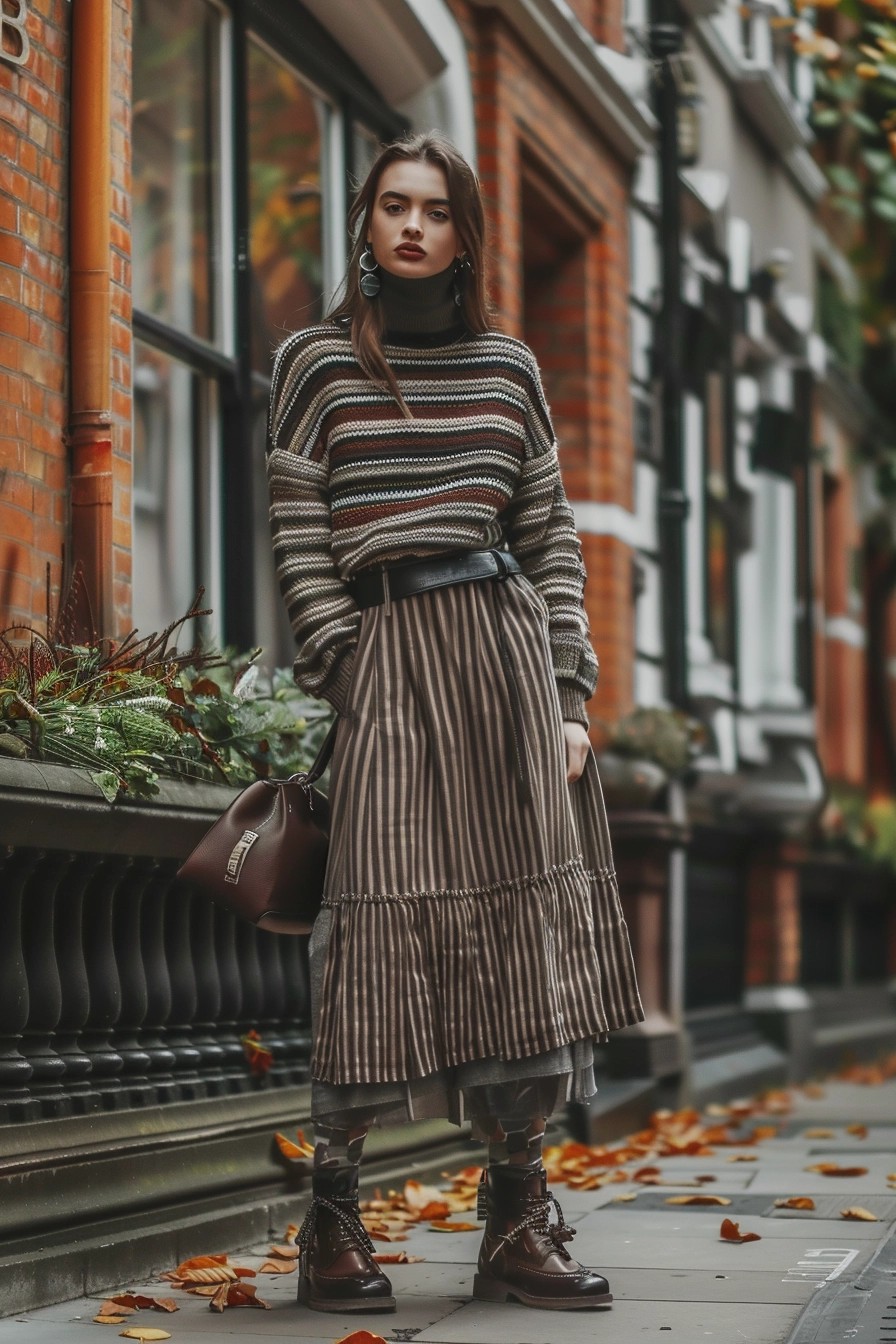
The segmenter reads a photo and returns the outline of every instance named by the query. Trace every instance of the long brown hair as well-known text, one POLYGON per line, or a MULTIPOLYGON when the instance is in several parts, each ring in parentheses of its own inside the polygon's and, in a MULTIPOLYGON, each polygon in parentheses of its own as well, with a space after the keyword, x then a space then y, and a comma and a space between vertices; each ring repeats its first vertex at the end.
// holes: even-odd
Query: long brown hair
POLYGON ((350 320, 352 348, 361 368, 371 380, 392 393, 406 417, 412 418, 381 345, 384 326, 381 302, 361 295, 359 259, 363 251, 382 173, 392 163, 400 160, 427 163, 440 168, 445 176, 453 221, 469 267, 465 266, 461 292, 460 316, 471 333, 487 331, 492 325, 487 297, 484 258, 485 220, 480 186, 476 174, 453 144, 435 131, 393 141, 382 148, 358 192, 349 212, 348 223, 353 240, 342 298, 330 313, 332 320, 350 320))

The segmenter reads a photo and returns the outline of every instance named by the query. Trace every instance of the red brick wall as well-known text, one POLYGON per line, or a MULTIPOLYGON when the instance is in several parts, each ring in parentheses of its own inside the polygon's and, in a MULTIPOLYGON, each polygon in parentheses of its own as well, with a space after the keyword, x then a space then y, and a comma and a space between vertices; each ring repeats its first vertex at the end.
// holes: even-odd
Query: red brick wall
MULTIPOLYGON (((0 154, 14 166, 0 178, 0 627, 13 622, 42 623, 46 606, 46 565, 51 564, 51 600, 56 606, 68 533, 69 454, 65 438, 68 421, 68 229, 70 6, 47 0, 30 0, 28 19, 31 54, 25 67, 0 62, 0 154)), ((112 551, 106 558, 113 584, 115 632, 130 628, 131 580, 130 92, 130 0, 114 0, 112 23, 112 312, 111 464, 113 499, 112 551)), ((96 471, 109 470, 109 463, 97 460, 96 471)))
MULTIPOLYGON (((628 334, 628 171, 501 16, 455 0, 451 4, 468 40, 476 108, 479 164, 492 238, 491 294, 503 329, 527 339, 539 355, 548 399, 556 418, 565 484, 570 500, 617 503, 629 511, 633 504, 633 467, 628 334), (522 172, 543 191, 549 191, 563 207, 552 227, 569 241, 569 265, 558 267, 549 288, 525 282, 533 258, 527 252, 522 172), (572 240, 578 228, 581 244, 572 240)), ((613 719, 631 706, 634 640, 630 550, 609 537, 582 536, 588 579, 586 601, 594 643, 602 668, 600 691, 590 707, 597 717, 613 719)), ((576 7, 584 23, 592 6, 582 3, 576 7)))
MULTIPOLYGON (((819 685, 821 691, 819 748, 824 767, 831 777, 857 785, 864 784, 867 764, 866 717, 866 652, 837 637, 826 637, 823 646, 823 673, 819 685)), ((854 553, 861 548, 862 538, 852 478, 845 467, 826 482, 823 521, 824 575, 824 620, 838 617, 857 618, 850 608, 850 574, 854 553)))
POLYGON ((16 622, 44 624, 47 562, 51 565, 52 585, 58 590, 66 514, 66 455, 63 439, 67 385, 67 78, 69 6, 49 0, 30 0, 27 27, 32 49, 26 66, 0 61, 0 160, 5 161, 0 181, 0 627, 16 622))

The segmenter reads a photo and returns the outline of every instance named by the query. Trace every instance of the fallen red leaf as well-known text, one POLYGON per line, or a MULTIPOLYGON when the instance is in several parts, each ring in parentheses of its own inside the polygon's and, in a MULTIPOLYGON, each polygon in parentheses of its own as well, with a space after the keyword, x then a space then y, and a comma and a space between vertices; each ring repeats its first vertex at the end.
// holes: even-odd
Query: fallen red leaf
POLYGON ((720 1239, 729 1242, 741 1244, 748 1242, 756 1241, 761 1239, 760 1235, 753 1232, 741 1233, 739 1224, 726 1217, 722 1222, 720 1230, 720 1239))
POLYGON ((701 1194, 683 1195, 666 1198, 665 1203, 673 1205, 715 1205, 726 1206, 731 1203, 731 1199, 724 1196, 701 1194))
POLYGON ((408 1255, 405 1251, 394 1253, 382 1253, 378 1252, 373 1255, 373 1259, 378 1263, 385 1264, 408 1264, 424 1262, 424 1257, 408 1255))
POLYGON ((240 1038, 251 1075, 257 1077, 264 1077, 269 1071, 273 1061, 272 1051, 262 1043, 260 1034, 253 1029, 240 1038))
POLYGON ((350 1335, 342 1338, 334 1343, 336 1344, 386 1344, 386 1342, 381 1336, 372 1334, 368 1331, 363 1329, 354 1332, 350 1335))

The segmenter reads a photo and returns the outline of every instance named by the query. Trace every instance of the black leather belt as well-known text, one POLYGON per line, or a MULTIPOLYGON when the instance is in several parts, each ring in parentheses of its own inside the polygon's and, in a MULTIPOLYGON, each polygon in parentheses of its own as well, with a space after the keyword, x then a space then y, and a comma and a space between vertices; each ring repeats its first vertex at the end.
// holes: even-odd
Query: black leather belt
POLYGON ((350 593, 360 608, 386 604, 431 589, 488 578, 504 578, 507 574, 522 572, 519 563, 510 552, 494 549, 450 554, 363 570, 351 578, 347 585, 350 593))
POLYGON ((518 561, 510 552, 496 549, 455 553, 363 570, 347 581, 348 590, 360 609, 384 604, 388 615, 391 602, 433 589, 477 580, 492 579, 492 600, 495 613, 499 651, 508 694, 519 797, 525 804, 532 801, 531 778, 526 750, 522 705, 497 590, 499 582, 513 574, 522 572, 518 561))

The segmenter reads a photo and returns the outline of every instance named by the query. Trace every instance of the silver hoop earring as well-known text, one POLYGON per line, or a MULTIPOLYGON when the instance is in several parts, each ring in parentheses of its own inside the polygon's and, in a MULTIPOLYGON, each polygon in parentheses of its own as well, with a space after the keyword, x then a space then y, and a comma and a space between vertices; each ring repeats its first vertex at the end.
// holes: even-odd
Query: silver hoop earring
POLYGON ((369 241, 361 254, 359 260, 359 266, 362 273, 359 286, 361 292, 369 301, 377 296, 381 287, 378 264, 373 254, 369 241))

